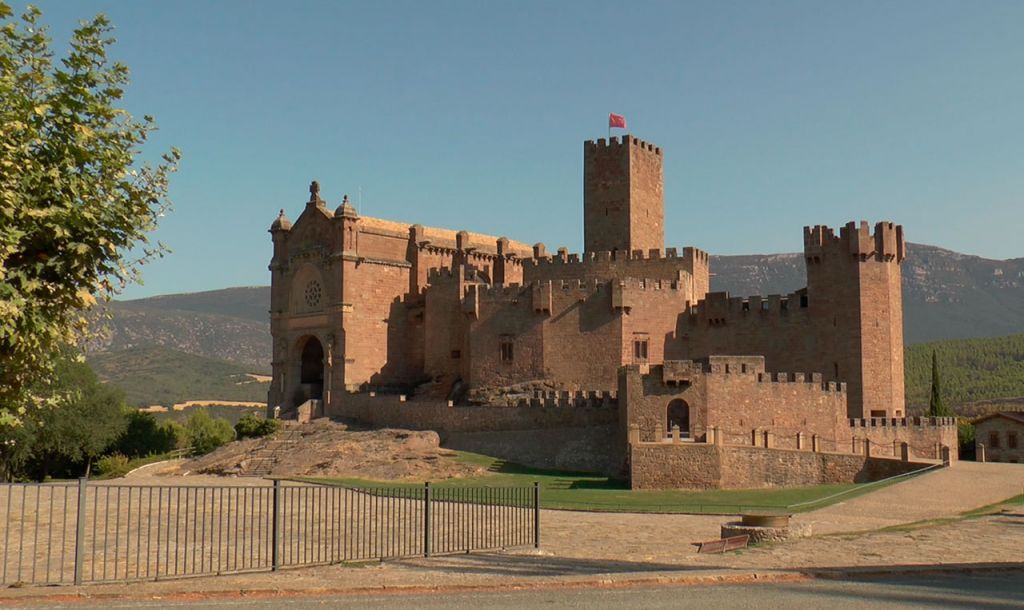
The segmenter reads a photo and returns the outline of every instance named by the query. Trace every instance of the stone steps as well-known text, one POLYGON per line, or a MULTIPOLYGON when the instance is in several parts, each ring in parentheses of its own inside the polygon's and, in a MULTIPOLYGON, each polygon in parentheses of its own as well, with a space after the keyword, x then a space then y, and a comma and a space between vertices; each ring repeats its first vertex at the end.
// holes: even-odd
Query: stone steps
POLYGON ((257 447, 238 476, 261 477, 271 473, 279 453, 292 447, 297 441, 300 435, 299 431, 289 429, 276 434, 266 439, 257 447))

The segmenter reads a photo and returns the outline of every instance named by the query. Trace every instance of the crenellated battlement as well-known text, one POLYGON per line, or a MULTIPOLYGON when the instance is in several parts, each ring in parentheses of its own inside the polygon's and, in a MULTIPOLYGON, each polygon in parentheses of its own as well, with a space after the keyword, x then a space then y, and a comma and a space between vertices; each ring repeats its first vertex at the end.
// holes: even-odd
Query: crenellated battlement
POLYGON ((619 280, 613 280, 617 286, 624 290, 631 291, 684 291, 689 295, 689 288, 683 283, 677 280, 668 280, 644 278, 634 278, 630 277, 619 280))
POLYGON ((673 248, 625 251, 626 250, 586 252, 582 254, 578 253, 559 252, 553 255, 548 255, 543 244, 536 244, 534 248, 535 256, 524 263, 532 266, 557 265, 585 265, 591 263, 654 261, 670 259, 685 260, 692 260, 703 263, 707 263, 709 259, 709 254, 695 247, 685 247, 681 249, 673 248))
POLYGON ((626 147, 631 147, 647 151, 659 156, 663 155, 661 148, 653 144, 627 134, 621 137, 615 136, 608 139, 602 138, 596 140, 588 140, 584 142, 585 155, 590 154, 595 154, 600 151, 609 150, 616 150, 626 147))
POLYGON ((628 251, 623 250, 586 252, 582 254, 571 254, 563 249, 557 255, 549 256, 542 244, 538 244, 533 258, 524 260, 522 269, 524 281, 574 279, 598 279, 603 280, 632 278, 681 281, 687 283, 693 279, 696 290, 706 290, 708 275, 708 255, 700 249, 689 247, 679 250, 675 248, 628 251))
POLYGON ((617 392, 613 390, 579 390, 575 391, 535 390, 531 402, 533 406, 583 407, 589 406, 593 407, 602 406, 616 406, 618 401, 617 392))
POLYGON ((846 393, 848 384, 831 381, 825 382, 821 373, 768 372, 764 371, 764 358, 760 356, 711 356, 703 360, 666 360, 661 366, 662 382, 668 385, 691 382, 694 376, 701 375, 711 377, 743 377, 761 384, 798 384, 817 385, 823 392, 846 393))
POLYGON ((870 259, 900 263, 905 257, 906 249, 902 226, 889 222, 879 222, 875 224, 873 233, 866 220, 859 223, 850 222, 841 228, 838 237, 830 227, 821 225, 810 227, 804 227, 804 252, 808 264, 819 264, 825 256, 854 256, 863 261, 870 259))
POLYGON ((438 267, 428 269, 427 276, 427 280, 428 284, 433 285, 445 283, 451 283, 463 278, 460 277, 461 272, 460 268, 438 267))
MULTIPOLYGON (((588 279, 551 280, 546 282, 551 284, 553 289, 557 289, 564 292, 573 291, 595 292, 603 290, 607 282, 594 278, 588 279)), ((545 281, 537 281, 537 283, 542 283, 545 281)))
POLYGON ((479 416, 483 416, 484 412, 494 409, 500 410, 537 408, 550 409, 560 408, 565 409, 599 408, 606 409, 616 408, 618 404, 617 392, 604 390, 551 391, 535 390, 530 398, 519 397, 502 404, 462 405, 456 406, 453 401, 422 400, 405 394, 387 393, 375 391, 348 392, 342 402, 357 402, 372 406, 381 406, 385 405, 407 409, 416 410, 441 408, 446 409, 472 410, 479 416))
POLYGON ((958 422, 956 417, 906 417, 904 418, 852 418, 848 420, 850 427, 854 429, 861 428, 957 428, 958 422))
POLYGON ((700 300, 690 310, 691 322, 707 319, 720 321, 725 324, 729 319, 744 318, 749 318, 753 316, 788 315, 796 311, 807 308, 809 304, 809 298, 805 290, 801 290, 785 295, 778 295, 739 297, 731 297, 725 292, 718 292, 708 293, 705 298, 700 300))
POLYGON ((496 300, 509 300, 521 297, 529 288, 518 283, 511 283, 504 285, 495 285, 477 284, 466 286, 465 297, 470 299, 472 294, 478 295, 481 299, 496 300))
POLYGON ((848 385, 844 382, 838 382, 832 381, 824 382, 821 373, 799 373, 777 372, 767 372, 757 374, 757 382, 763 384, 811 384, 816 385, 824 392, 832 392, 840 394, 846 394, 848 385))

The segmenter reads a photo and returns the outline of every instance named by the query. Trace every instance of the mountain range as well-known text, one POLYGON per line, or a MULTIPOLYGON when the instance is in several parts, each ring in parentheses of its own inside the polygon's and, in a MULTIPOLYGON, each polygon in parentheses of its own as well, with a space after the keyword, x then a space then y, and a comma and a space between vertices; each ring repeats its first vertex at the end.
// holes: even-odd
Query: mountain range
MULTIPOLYGON (((107 335, 90 346, 90 352, 118 352, 132 348, 162 346, 182 352, 231 362, 258 373, 268 372, 271 344, 268 325, 270 292, 269 286, 244 287, 113 302, 109 304, 110 318, 101 323, 108 329, 107 335)), ((959 253, 929 245, 909 244, 903 271, 905 342, 911 344, 948 339, 1007 335, 1024 332, 1024 259, 994 260, 959 253)), ((805 285, 805 270, 802 254, 711 256, 712 290, 739 296, 789 293, 805 285)))

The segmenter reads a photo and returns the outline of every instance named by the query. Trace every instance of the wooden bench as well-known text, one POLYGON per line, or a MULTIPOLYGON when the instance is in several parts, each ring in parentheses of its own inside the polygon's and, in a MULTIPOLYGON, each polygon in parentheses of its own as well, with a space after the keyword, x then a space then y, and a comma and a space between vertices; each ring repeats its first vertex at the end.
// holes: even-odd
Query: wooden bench
POLYGON ((744 534, 711 541, 691 543, 698 547, 697 553, 722 553, 729 551, 747 547, 749 540, 749 535, 744 534))

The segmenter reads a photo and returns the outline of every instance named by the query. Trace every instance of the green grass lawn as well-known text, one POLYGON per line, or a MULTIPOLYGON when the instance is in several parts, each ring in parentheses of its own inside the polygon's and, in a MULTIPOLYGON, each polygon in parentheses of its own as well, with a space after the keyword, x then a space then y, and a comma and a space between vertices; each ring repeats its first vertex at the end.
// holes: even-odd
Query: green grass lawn
MULTIPOLYGON (((432 481, 431 488, 531 486, 536 482, 540 485, 541 507, 552 509, 623 512, 688 513, 730 514, 759 511, 772 512, 799 512, 815 509, 878 489, 892 483, 870 484, 843 484, 777 489, 687 491, 683 490, 631 491, 625 482, 598 475, 536 469, 514 464, 492 457, 465 452, 456 452, 458 461, 485 467, 489 473, 481 476, 432 481), (837 498, 825 499, 840 492, 848 492, 837 498), (792 505, 821 500, 804 506, 792 505)), ((341 479, 323 479, 303 478, 304 481, 362 487, 423 487, 422 483, 385 482, 351 478, 341 479)))

